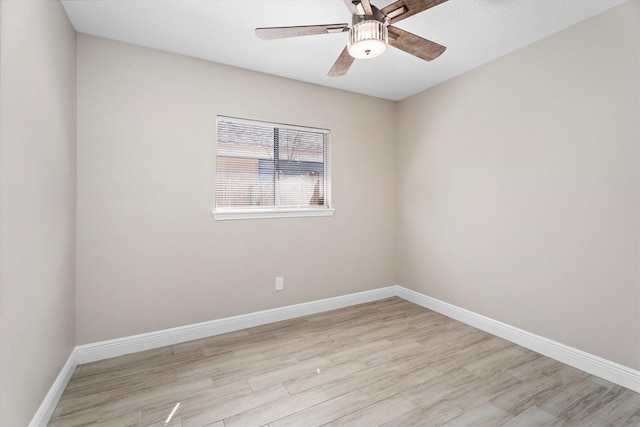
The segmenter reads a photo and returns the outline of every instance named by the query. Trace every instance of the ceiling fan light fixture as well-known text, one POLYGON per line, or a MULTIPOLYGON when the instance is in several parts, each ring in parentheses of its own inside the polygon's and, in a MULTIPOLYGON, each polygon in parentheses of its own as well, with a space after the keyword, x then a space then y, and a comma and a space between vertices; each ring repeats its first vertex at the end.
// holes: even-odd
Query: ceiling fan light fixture
POLYGON ((385 51, 388 44, 388 35, 387 28, 382 21, 370 20, 364 20, 354 24, 349 32, 348 51, 351 56, 357 59, 364 59, 377 57, 385 51))

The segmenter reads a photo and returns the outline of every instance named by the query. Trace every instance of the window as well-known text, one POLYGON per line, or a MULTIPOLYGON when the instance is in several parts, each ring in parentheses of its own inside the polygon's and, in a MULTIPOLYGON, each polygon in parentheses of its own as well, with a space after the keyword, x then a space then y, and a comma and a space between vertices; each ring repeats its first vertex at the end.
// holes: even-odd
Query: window
POLYGON ((215 219, 237 219, 261 217, 312 216, 332 215, 329 201, 329 175, 328 160, 329 130, 261 122, 218 116, 217 125, 215 219))

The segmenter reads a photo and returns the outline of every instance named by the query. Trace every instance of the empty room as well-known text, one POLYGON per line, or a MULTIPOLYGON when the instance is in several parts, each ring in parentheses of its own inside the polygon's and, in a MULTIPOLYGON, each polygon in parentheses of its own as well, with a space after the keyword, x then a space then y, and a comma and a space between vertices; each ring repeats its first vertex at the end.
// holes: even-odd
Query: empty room
POLYGON ((8 426, 443 426, 636 426, 640 424, 640 0, 153 0, 0 0, 0 427, 8 426))

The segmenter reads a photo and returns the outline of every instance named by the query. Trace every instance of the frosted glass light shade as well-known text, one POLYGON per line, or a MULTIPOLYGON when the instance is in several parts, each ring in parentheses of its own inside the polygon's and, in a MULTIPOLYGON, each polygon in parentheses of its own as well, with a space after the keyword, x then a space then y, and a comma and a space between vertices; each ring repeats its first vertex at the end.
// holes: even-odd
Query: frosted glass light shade
POLYGON ((350 55, 357 59, 364 59, 377 57, 385 51, 388 43, 387 38, 387 29, 383 22, 372 20, 364 20, 353 25, 349 32, 348 50, 350 55))

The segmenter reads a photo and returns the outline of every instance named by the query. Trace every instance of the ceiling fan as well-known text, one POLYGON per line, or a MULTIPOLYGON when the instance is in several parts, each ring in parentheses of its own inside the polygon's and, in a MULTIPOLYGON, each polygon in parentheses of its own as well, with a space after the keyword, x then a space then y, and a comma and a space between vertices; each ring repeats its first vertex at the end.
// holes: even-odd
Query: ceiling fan
POLYGON ((391 25, 411 16, 443 3, 448 0, 399 0, 381 9, 371 4, 369 0, 343 0, 352 15, 352 25, 350 29, 347 23, 319 25, 258 28, 254 31, 260 39, 272 39, 294 37, 300 36, 349 32, 348 43, 329 72, 328 76, 341 76, 345 75, 355 59, 364 59, 376 57, 383 53, 388 45, 392 46, 427 61, 431 61, 439 56, 445 51, 446 47, 391 25))

